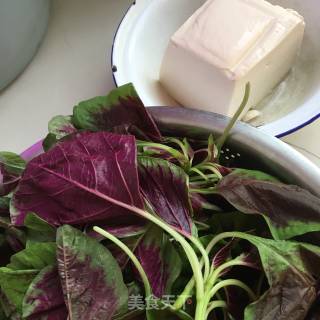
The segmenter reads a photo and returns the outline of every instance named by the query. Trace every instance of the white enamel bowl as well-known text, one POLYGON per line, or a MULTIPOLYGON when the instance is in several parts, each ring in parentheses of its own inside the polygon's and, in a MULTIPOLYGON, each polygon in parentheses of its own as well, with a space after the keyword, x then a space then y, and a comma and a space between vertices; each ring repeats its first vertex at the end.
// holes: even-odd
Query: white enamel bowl
MULTIPOLYGON (((160 66, 164 52, 170 37, 179 27, 197 8, 203 4, 204 0, 138 0, 133 2, 120 24, 115 37, 112 56, 112 63, 115 82, 118 86, 132 81, 146 106, 174 106, 178 104, 167 95, 158 82, 160 66)), ((304 16, 307 24, 305 37, 301 55, 295 67, 295 71, 289 76, 288 81, 278 87, 268 100, 267 107, 262 108, 263 112, 262 122, 259 128, 265 132, 274 136, 281 137, 293 132, 305 126, 320 117, 320 0, 271 0, 273 3, 292 8, 296 10, 304 16)))

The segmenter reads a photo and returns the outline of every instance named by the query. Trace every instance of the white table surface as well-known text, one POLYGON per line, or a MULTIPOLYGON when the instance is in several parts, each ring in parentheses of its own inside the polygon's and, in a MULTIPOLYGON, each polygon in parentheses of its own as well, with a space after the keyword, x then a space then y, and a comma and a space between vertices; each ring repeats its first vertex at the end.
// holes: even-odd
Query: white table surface
MULTIPOLYGON (((47 34, 35 58, 21 75, 8 87, 0 93, 0 150, 8 150, 16 152, 21 152, 29 146, 44 137, 47 131, 47 122, 53 116, 59 114, 70 114, 74 105, 80 101, 99 95, 106 95, 114 86, 110 66, 111 47, 114 33, 126 9, 132 1, 128 0, 53 0, 51 17, 47 34)), ((313 161, 320 166, 320 119, 307 127, 283 139, 291 144, 313 161)))

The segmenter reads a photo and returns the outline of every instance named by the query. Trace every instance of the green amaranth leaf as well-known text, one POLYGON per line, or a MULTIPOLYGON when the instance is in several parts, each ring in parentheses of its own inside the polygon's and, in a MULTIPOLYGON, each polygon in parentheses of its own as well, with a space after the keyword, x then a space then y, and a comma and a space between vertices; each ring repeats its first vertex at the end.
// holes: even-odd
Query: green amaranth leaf
POLYGON ((297 270, 297 271, 311 275, 315 273, 314 266, 306 261, 305 256, 308 254, 313 254, 316 263, 320 265, 320 248, 312 245, 291 241, 266 239, 246 234, 246 239, 256 246, 260 255, 262 264, 264 267, 269 283, 271 284, 279 280, 281 274, 289 268, 297 270))
POLYGON ((13 270, 28 270, 32 269, 41 271, 45 267, 49 265, 54 265, 56 262, 56 243, 52 242, 42 243, 31 242, 27 242, 27 245, 25 249, 17 253, 10 258, 10 263, 7 267, 13 270))
POLYGON ((77 130, 72 123, 72 117, 70 116, 65 116, 59 115, 54 117, 49 121, 48 128, 49 132, 43 143, 43 146, 46 152, 48 150, 54 145, 61 139, 77 131, 77 130))
POLYGON ((10 200, 10 198, 8 197, 0 197, 0 215, 9 216, 10 200))
POLYGON ((1 289, 4 294, 8 300, 10 304, 14 306, 21 315, 22 312, 22 302, 25 294, 29 286, 34 278, 38 274, 39 270, 13 270, 9 268, 3 267, 0 270, 0 283, 1 289))
POLYGON ((83 129, 93 131, 99 131, 101 130, 124 134, 134 134, 138 139, 157 141, 161 140, 161 134, 152 118, 144 106, 141 100, 138 96, 132 84, 126 84, 115 89, 106 96, 97 97, 80 103, 74 107, 73 116, 72 120, 75 126, 79 129, 83 129))
POLYGON ((240 237, 247 240, 257 247, 265 273, 269 283, 270 288, 261 299, 247 307, 245 314, 245 320, 278 320, 282 319, 303 320, 311 307, 316 298, 316 279, 319 275, 320 259, 320 248, 316 246, 296 242, 266 239, 243 233, 240 237), (306 256, 313 257, 311 265, 310 260, 305 259, 306 256))
POLYGON ((58 229, 57 236, 57 247, 58 267, 63 289, 65 302, 68 309, 70 319, 102 319, 106 320, 111 319, 114 314, 120 314, 126 312, 128 305, 128 290, 124 283, 121 271, 117 263, 109 251, 102 245, 94 239, 90 238, 71 226, 65 225, 58 229))
POLYGON ((9 264, 5 267, 0 268, 0 287, 5 297, 9 304, 14 306, 21 315, 22 312, 22 303, 24 296, 32 281, 41 270, 48 265, 54 265, 56 262, 56 243, 27 243, 27 247, 21 251, 12 256, 9 264))
POLYGON ((14 153, 10 152, 0 152, 0 164, 4 166, 5 171, 9 173, 10 174, 17 175, 21 175, 21 174, 25 168, 26 164, 26 162, 18 155, 14 153))
POLYGON ((27 237, 28 241, 45 242, 51 242, 55 241, 56 237, 56 228, 52 226, 44 220, 39 217, 35 214, 31 213, 26 216, 26 217, 24 221, 24 224, 27 229, 27 237))
POLYGON ((19 156, 17 154, 9 152, 0 152, 0 196, 3 196, 7 195, 15 188, 26 165, 25 161, 19 156))
POLYGON ((0 307, 0 320, 7 320, 8 319, 6 315, 5 314, 4 310, 0 307))
POLYGON ((71 122, 72 118, 71 116, 66 116, 58 115, 51 119, 48 125, 49 132, 55 135, 57 140, 59 140, 67 135, 68 135, 75 132, 77 130, 76 129, 71 122))
POLYGON ((258 170, 253 170, 237 168, 232 171, 232 175, 233 174, 246 177, 247 178, 251 178, 257 180, 275 182, 280 182, 280 180, 273 176, 258 170))
POLYGON ((5 316, 7 316, 3 319, 17 320, 21 320, 21 315, 19 315, 15 307, 7 298, 1 290, 0 292, 0 304, 1 308, 3 311, 5 316))

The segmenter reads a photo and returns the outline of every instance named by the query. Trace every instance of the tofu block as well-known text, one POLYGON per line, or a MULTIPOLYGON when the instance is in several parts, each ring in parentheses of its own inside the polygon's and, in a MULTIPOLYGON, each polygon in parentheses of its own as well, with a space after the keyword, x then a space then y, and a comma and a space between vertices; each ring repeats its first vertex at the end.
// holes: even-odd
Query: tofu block
POLYGON ((251 82, 251 93, 245 113, 248 109, 253 108, 285 77, 293 65, 301 48, 305 27, 304 19, 297 12, 277 6, 263 0, 209 0, 191 16, 171 38, 163 59, 160 74, 160 81, 162 85, 175 100, 185 107, 215 112, 228 116, 233 116, 243 99, 246 83, 251 82))

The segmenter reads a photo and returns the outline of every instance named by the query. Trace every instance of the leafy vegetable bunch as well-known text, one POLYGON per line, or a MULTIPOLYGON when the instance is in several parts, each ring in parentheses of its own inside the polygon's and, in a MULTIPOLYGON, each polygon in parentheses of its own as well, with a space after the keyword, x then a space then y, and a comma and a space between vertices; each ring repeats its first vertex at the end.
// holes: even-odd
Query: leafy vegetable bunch
MULTIPOLYGON (((162 319, 203 320, 210 319, 281 320, 319 319, 320 290, 320 199, 298 187, 281 183, 277 178, 258 171, 224 167, 219 161, 220 150, 237 116, 233 119, 224 135, 215 142, 212 135, 206 141, 197 141, 185 138, 163 136, 136 93, 132 85, 128 84, 113 91, 107 96, 84 101, 75 107, 72 116, 57 116, 50 121, 48 135, 44 141, 45 152, 27 163, 17 155, 7 152, 0 152, 0 233, 1 256, 0 281, 0 319, 87 319, 144 319, 153 320, 162 319)), ((249 94, 248 88, 242 108, 249 94)))

